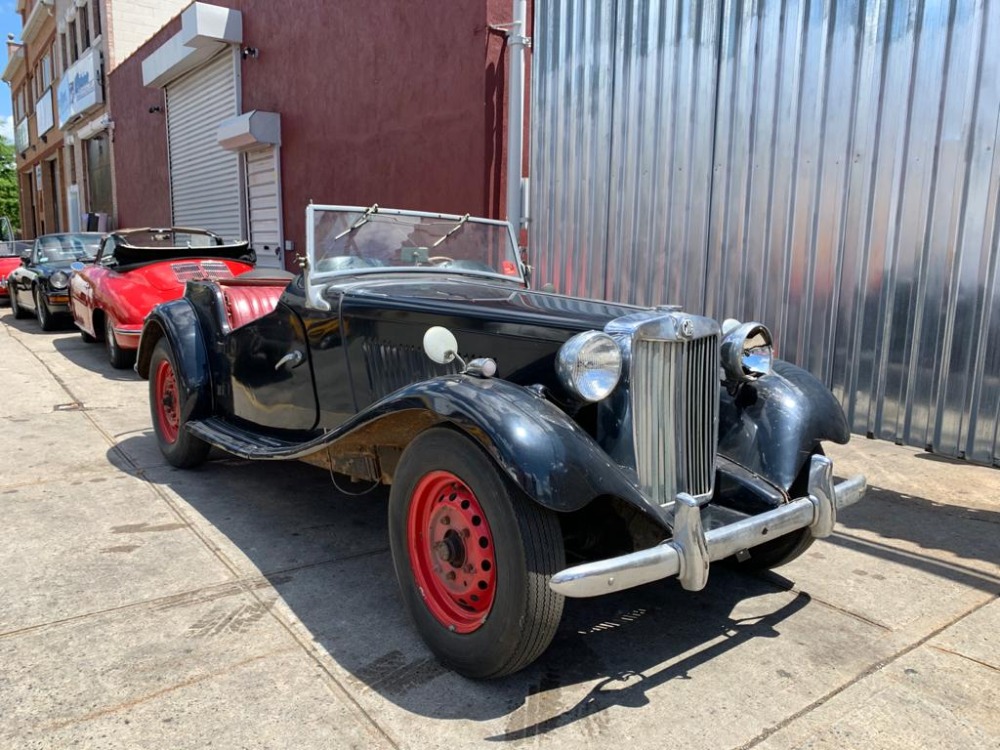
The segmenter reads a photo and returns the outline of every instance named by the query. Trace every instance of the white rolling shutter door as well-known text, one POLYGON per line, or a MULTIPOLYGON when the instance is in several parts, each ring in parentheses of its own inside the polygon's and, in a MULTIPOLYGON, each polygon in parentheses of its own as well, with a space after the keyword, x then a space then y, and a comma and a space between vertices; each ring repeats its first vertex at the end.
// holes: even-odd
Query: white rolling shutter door
POLYGON ((280 249, 281 245, 281 222, 279 188, 279 178, 277 168, 276 150, 274 146, 246 152, 247 192, 249 212, 250 241, 257 255, 259 267, 282 268, 280 249))
POLYGON ((233 52, 227 51, 166 87, 167 120, 173 223, 178 226, 207 228, 230 240, 243 239, 241 175, 239 154, 223 149, 216 140, 219 122, 238 114, 237 80, 233 52))

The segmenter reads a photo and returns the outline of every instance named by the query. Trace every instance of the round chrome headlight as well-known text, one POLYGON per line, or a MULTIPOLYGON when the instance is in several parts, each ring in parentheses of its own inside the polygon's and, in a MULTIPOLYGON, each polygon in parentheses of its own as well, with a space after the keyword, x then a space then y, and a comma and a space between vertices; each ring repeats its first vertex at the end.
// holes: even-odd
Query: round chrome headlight
POLYGON ((742 324, 732 329, 724 336, 721 346, 721 360, 727 379, 735 381, 754 380, 771 372, 773 360, 773 340, 769 329, 761 323, 751 322, 742 324))
POLYGON ((49 281, 50 286, 55 289, 65 289, 68 285, 68 275, 62 271, 56 271, 50 276, 49 281))
POLYGON ((556 362, 557 374, 561 382, 571 393, 588 402, 595 402, 606 398, 615 388, 620 378, 622 365, 622 354, 618 345, 611 336, 599 331, 588 331, 572 337, 559 350, 556 362))

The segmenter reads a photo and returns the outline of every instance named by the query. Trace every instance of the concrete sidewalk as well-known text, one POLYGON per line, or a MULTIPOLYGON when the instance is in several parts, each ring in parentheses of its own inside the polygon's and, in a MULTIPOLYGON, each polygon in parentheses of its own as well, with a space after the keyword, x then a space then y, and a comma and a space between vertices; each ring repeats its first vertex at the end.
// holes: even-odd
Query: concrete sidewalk
POLYGON ((863 471, 874 489, 863 503, 845 511, 834 535, 785 568, 758 577, 716 566, 707 589, 693 595, 668 582, 597 600, 569 602, 562 627, 550 651, 530 669, 504 680, 478 684, 445 671, 431 658, 400 607, 387 544, 385 494, 341 496, 323 472, 302 464, 252 464, 223 457, 194 472, 166 466, 151 435, 145 381, 107 366, 101 346, 84 344, 75 332, 41 334, 34 321, 14 321, 8 308, 0 308, 0 499, 4 514, 0 545, 0 748, 382 748, 472 747, 787 748, 995 748, 1000 746, 1000 566, 1000 472, 864 438, 828 449, 839 477, 863 471))

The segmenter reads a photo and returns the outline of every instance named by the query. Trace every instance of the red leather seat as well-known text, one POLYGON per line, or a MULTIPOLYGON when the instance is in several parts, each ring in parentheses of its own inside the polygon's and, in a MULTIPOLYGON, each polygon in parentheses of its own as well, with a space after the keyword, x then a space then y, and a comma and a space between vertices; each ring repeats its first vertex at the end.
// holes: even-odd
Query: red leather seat
POLYGON ((238 280, 233 278, 229 283, 219 284, 225 301, 226 312, 231 329, 236 329, 261 317, 273 311, 286 287, 284 283, 280 285, 266 285, 259 283, 247 284, 231 283, 238 280))

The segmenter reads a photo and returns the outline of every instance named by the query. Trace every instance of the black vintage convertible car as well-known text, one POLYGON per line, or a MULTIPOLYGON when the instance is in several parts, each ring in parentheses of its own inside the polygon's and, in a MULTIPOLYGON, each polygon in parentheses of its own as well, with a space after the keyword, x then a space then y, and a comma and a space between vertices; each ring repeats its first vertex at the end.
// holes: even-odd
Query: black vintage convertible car
POLYGON ((307 251, 302 274, 286 279, 250 274, 229 279, 189 281, 184 298, 155 307, 142 332, 136 370, 148 379, 152 420, 161 452, 177 467, 192 467, 205 460, 211 445, 252 460, 302 459, 364 482, 388 484, 390 544, 404 603, 425 641, 441 661, 469 677, 494 677, 520 670, 544 652, 558 628, 565 596, 590 597, 674 576, 690 591, 705 587, 711 562, 729 557, 746 566, 773 567, 798 556, 814 539, 831 533, 838 509, 861 499, 866 489, 861 475, 835 485, 820 441, 846 442, 850 434, 843 412, 828 390, 809 373, 772 357, 771 335, 760 323, 717 322, 673 307, 639 308, 530 290, 507 223, 468 217, 368 208, 310 205, 306 211, 307 251))
POLYGON ((49 234, 37 237, 32 246, 21 253, 21 265, 10 273, 6 280, 12 311, 16 318, 23 318, 34 312, 42 329, 48 331, 54 329, 60 317, 69 321, 68 292, 69 281, 73 263, 93 263, 103 235, 99 233, 77 232, 49 234))

